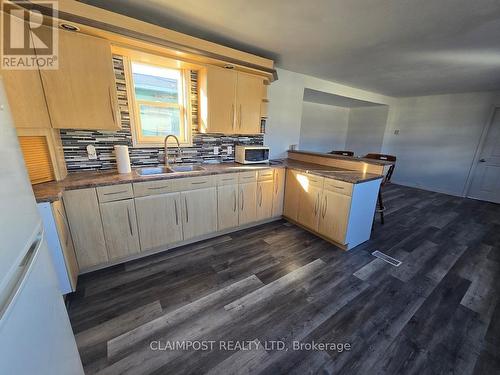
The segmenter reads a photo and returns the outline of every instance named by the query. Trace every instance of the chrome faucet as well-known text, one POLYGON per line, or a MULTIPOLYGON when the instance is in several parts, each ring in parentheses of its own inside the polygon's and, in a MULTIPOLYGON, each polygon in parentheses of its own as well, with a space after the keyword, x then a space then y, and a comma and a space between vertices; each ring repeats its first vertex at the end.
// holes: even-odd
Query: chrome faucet
MULTIPOLYGON (((168 157, 168 139, 172 136, 175 140, 177 144, 178 152, 178 156, 182 155, 181 154, 180 143, 178 139, 175 135, 169 134, 171 135, 167 135, 164 140, 164 162, 167 167, 169 166, 168 157)), ((174 157, 174 162, 176 161, 174 157)))

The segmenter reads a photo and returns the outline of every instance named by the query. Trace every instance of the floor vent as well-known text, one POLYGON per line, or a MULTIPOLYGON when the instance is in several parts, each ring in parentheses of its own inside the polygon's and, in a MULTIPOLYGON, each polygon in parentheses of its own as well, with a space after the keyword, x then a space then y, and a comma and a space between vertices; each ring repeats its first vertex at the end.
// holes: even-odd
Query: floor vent
POLYGON ((402 263, 402 262, 383 253, 379 251, 375 251, 371 254, 374 256, 396 267, 400 266, 402 263))

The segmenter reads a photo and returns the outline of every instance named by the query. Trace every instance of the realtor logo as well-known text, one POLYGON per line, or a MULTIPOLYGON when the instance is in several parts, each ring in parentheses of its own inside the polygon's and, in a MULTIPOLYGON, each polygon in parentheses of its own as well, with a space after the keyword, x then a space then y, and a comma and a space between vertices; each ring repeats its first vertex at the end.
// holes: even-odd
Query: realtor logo
POLYGON ((1 50, 1 68, 7 70, 23 70, 58 69, 58 32, 56 19, 58 15, 57 10, 57 1, 2 1, 1 50))

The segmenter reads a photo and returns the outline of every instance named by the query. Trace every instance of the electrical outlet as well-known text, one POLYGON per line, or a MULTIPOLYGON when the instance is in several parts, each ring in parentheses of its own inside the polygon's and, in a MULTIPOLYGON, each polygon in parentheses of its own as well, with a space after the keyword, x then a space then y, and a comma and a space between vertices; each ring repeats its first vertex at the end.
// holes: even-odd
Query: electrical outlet
POLYGON ((213 150, 213 154, 215 155, 219 155, 219 148, 218 146, 214 146, 213 150))
POLYGON ((400 130, 399 129, 395 129, 394 131, 394 135, 399 135, 400 130))
POLYGON ((227 146, 227 154, 230 155, 232 154, 233 150, 232 146, 227 146))
POLYGON ((97 153, 94 145, 90 144, 86 147, 88 159, 91 160, 96 160, 97 158, 97 153))

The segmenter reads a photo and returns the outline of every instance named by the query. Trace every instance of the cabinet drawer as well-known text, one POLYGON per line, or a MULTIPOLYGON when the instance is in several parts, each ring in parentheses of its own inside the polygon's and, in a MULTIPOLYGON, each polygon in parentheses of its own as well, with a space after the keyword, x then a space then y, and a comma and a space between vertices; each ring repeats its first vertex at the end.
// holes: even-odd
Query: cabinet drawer
POLYGON ((238 182, 238 173, 231 173, 229 174, 224 174, 216 176, 217 182, 217 186, 223 186, 237 184, 238 182))
POLYGON ((118 185, 114 185, 98 187, 96 188, 99 201, 101 203, 120 200, 131 198, 133 198, 133 190, 131 184, 120 184, 118 185))
POLYGON ((335 192, 350 196, 352 195, 353 184, 342 181, 326 178, 325 177, 324 184, 324 189, 326 190, 335 192))
POLYGON ((141 197, 150 195, 154 195, 168 193, 172 191, 172 180, 159 180, 157 181, 149 181, 145 182, 133 183, 133 188, 135 197, 141 197))
POLYGON ((197 177, 181 178, 172 180, 172 191, 177 192, 177 191, 192 190, 206 188, 215 186, 215 176, 201 176, 197 177))
POLYGON ((259 182, 264 181, 273 180, 274 172, 275 171, 271 168, 268 169, 260 170, 257 172, 257 178, 259 182))
POLYGON ((322 188, 323 184, 324 178, 319 176, 313 175, 306 173, 302 173, 298 172, 296 176, 297 181, 298 181, 301 186, 307 185, 308 186, 312 186, 318 188, 322 188))
POLYGON ((239 175, 238 180, 239 178, 239 183, 242 183, 253 182, 257 180, 257 175, 255 171, 249 171, 247 172, 240 172, 239 175))

